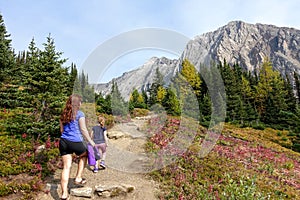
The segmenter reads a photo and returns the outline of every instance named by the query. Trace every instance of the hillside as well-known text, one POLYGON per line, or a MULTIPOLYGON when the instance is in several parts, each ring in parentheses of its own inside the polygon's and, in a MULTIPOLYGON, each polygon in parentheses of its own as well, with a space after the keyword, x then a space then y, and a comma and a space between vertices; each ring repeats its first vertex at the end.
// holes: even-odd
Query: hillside
MULTIPOLYGON (((263 130, 258 130, 250 128, 239 128, 233 125, 226 124, 213 149, 207 156, 202 157, 198 154, 201 149, 201 145, 206 134, 206 129, 200 126, 193 143, 188 147, 184 153, 176 154, 176 160, 170 164, 146 174, 142 173, 131 173, 132 168, 128 168, 129 172, 120 169, 126 165, 121 165, 123 159, 127 160, 128 156, 121 156, 113 151, 114 146, 125 152, 156 152, 172 141, 174 133, 178 133, 178 128, 183 124, 180 118, 158 118, 154 116, 150 119, 142 118, 138 120, 134 119, 119 124, 108 130, 111 135, 110 158, 119 158, 108 161, 108 170, 100 171, 97 175, 91 172, 89 166, 84 170, 89 182, 87 186, 92 199, 103 199, 93 192, 95 187, 100 185, 113 186, 125 184, 135 188, 124 197, 128 199, 226 199, 230 197, 236 199, 296 199, 300 197, 300 154, 284 147, 291 145, 292 132, 267 128, 263 130), (139 133, 148 137, 138 138, 139 133), (121 136, 117 139, 113 134, 121 136), (135 133, 135 137, 128 136, 135 133), (115 160, 118 164, 113 164, 115 160)), ((54 143, 47 141, 41 152, 36 151, 43 144, 36 144, 24 134, 21 139, 6 135, 1 135, 1 152, 2 164, 0 169, 3 176, 0 181, 1 195, 0 199, 31 199, 32 195, 39 199, 56 199, 59 195, 59 178, 61 159, 58 155, 58 150, 54 143), (45 183, 34 177, 40 177, 42 173, 48 174, 45 183), (43 168, 33 161, 35 160, 41 163, 43 168), (39 190, 45 190, 42 194, 39 190), (14 154, 8 153, 13 151, 14 154)), ((12 112, 8 113, 1 112, 0 122, 14 116, 12 112)), ((113 199, 123 199, 125 194, 116 195, 113 199)), ((181 127, 181 130, 188 130, 190 126, 186 123, 187 127, 181 127)), ((70 187, 73 188, 72 180, 75 174, 71 175, 70 187)), ((82 199, 73 194, 71 199, 82 199)), ((135 167, 140 170, 140 163, 136 163, 135 167)), ((92 111, 87 113, 88 116, 93 115, 92 111)), ((189 130, 182 134, 191 134, 189 130)), ((75 161, 72 171, 76 169, 75 161)))
MULTIPOLYGON (((89 194, 91 199, 106 199, 93 192, 96 186, 115 187, 123 184, 131 186, 135 189, 127 194, 121 192, 117 193, 112 199, 135 199, 139 200, 172 199, 259 199, 296 199, 300 198, 300 154, 287 149, 278 144, 290 143, 285 139, 288 133, 287 131, 279 131, 271 129, 262 130, 258 130, 247 128, 241 128, 228 124, 225 125, 217 143, 209 154, 204 157, 199 157, 198 153, 201 148, 201 142, 205 134, 205 129, 201 128, 198 136, 196 136, 195 141, 184 154, 178 156, 177 160, 161 169, 155 170, 150 173, 145 174, 141 173, 132 173, 119 170, 127 167, 114 164, 124 161, 126 162, 127 158, 113 153, 114 148, 118 148, 122 151, 134 153, 139 152, 144 152, 146 146, 149 151, 149 145, 155 148, 159 141, 154 141, 155 135, 149 139, 153 142, 144 143, 137 137, 130 137, 131 133, 138 131, 142 135, 148 133, 149 127, 157 124, 159 120, 155 117, 147 121, 134 119, 130 122, 124 124, 120 124, 109 130, 110 136, 117 135, 120 136, 112 139, 109 148, 108 169, 101 171, 97 174, 93 174, 89 167, 84 170, 89 183, 83 189, 91 192, 80 193, 75 189, 70 189, 74 191, 71 199, 81 199, 80 195, 85 195, 89 194), (118 157, 119 160, 113 159, 118 157), (146 126, 142 124, 146 122, 146 126)), ((53 179, 48 182, 52 184, 51 191, 47 194, 40 194, 40 198, 51 200, 58 196, 60 190, 58 185, 60 169, 55 174, 53 179)), ((170 131, 178 128, 177 119, 174 119, 165 124, 165 137, 170 137, 173 133, 170 131)), ((133 170, 128 168, 129 171, 133 170)))
MULTIPOLYGON (((201 145, 207 133, 205 129, 201 129, 194 142, 175 162, 164 168, 152 174, 160 184, 160 199, 254 199, 300 199, 300 154, 292 151, 283 147, 278 143, 285 145, 291 142, 287 139, 288 131, 279 131, 271 129, 259 130, 248 128, 239 128, 230 124, 226 124, 216 144, 210 153, 204 157, 199 156, 199 151, 203 148, 201 145)), ((174 123, 169 124, 168 129, 174 130, 178 125, 175 120, 174 123)), ((172 133, 166 130, 165 135, 162 139, 169 138, 172 133)), ((155 149, 160 145, 159 141, 152 140, 156 145, 151 149, 155 149)), ((149 125, 152 127, 157 125, 157 120, 153 120, 149 125)))

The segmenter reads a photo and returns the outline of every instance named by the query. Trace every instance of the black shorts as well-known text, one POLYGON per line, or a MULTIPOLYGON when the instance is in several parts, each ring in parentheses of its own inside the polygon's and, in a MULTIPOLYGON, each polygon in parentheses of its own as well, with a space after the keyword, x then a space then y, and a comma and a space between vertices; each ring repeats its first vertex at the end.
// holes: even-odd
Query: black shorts
POLYGON ((73 154, 74 152, 78 157, 87 151, 87 149, 83 142, 75 142, 69 141, 63 138, 60 138, 59 147, 60 154, 61 156, 69 154, 73 154))

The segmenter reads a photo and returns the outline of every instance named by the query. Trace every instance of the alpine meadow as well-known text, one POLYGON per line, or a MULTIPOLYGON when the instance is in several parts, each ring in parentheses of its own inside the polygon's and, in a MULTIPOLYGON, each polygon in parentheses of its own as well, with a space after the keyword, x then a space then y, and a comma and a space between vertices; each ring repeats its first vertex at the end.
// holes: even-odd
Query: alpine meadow
MULTIPOLYGON (((75 63, 66 66, 67 60, 62 53, 56 50, 55 39, 49 34, 39 49, 34 38, 29 44, 27 50, 15 52, 2 15, 0 15, 0 139, 0 199, 35 199, 41 193, 50 193, 46 186, 56 171, 62 169, 62 162, 58 147, 60 135, 59 122, 60 115, 67 99, 72 93, 81 94, 89 130, 93 125, 94 115, 105 117, 108 130, 117 125, 127 123, 140 118, 145 119, 145 126, 140 129, 148 136, 142 150, 158 156, 153 166, 162 166, 146 174, 158 185, 156 199, 167 200, 209 199, 214 200, 242 199, 246 200, 269 199, 300 199, 300 31, 295 29, 259 24, 254 25, 239 21, 231 22, 215 31, 201 35, 190 41, 179 59, 157 58, 150 58, 150 62, 105 84, 90 84, 88 74, 83 71, 79 71, 75 63), (209 127, 222 124, 223 128, 211 150, 206 156, 199 156, 205 140, 214 140, 206 136, 216 134, 209 127), (211 95, 219 86, 216 81, 217 73, 222 77, 225 93, 215 96, 211 95), (179 145, 168 145, 175 141, 175 135, 179 135, 182 145, 193 135, 191 143, 185 150, 179 145), (169 164, 165 166, 159 153, 166 151, 176 158, 169 164), (216 114, 217 110, 224 111, 224 116, 216 114), (143 70, 143 77, 137 72, 143 70)), ((103 199, 103 196, 94 195, 92 199, 103 199)))

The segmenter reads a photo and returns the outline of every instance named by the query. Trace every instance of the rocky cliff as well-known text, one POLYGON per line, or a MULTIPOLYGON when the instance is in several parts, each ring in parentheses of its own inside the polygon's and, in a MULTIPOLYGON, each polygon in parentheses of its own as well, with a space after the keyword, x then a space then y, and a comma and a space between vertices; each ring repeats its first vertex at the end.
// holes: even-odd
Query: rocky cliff
MULTIPOLYGON (((201 64, 209 65, 211 61, 217 62, 225 59, 227 63, 237 63, 243 68, 247 70, 252 71, 259 68, 265 58, 270 58, 274 68, 284 74, 290 74, 295 71, 298 73, 300 72, 300 30, 286 27, 277 27, 273 25, 259 24, 250 24, 240 21, 233 21, 215 31, 202 34, 189 41, 179 60, 172 60, 165 58, 159 58, 153 57, 141 67, 135 70, 123 74, 122 76, 115 79, 121 93, 125 99, 128 99, 130 92, 135 88, 139 90, 148 88, 151 84, 157 67, 164 76, 166 84, 170 79, 180 68, 180 64, 183 59, 187 59, 197 67, 201 64)), ((95 87, 96 92, 101 92, 105 95, 109 93, 112 84, 110 82, 106 84, 100 84, 95 87)))
POLYGON ((146 91, 151 85, 155 76, 156 68, 158 68, 160 72, 164 75, 164 80, 167 84, 176 73, 178 62, 177 58, 172 60, 164 57, 161 58, 153 57, 140 67, 136 69, 129 72, 125 72, 122 76, 114 79, 108 83, 104 84, 98 84, 94 86, 97 93, 100 93, 105 96, 111 92, 112 83, 113 81, 117 83, 119 91, 126 100, 128 100, 130 94, 135 88, 139 91, 145 90, 146 91))
POLYGON ((223 61, 225 58, 227 63, 237 63, 245 69, 252 71, 260 67, 264 59, 268 57, 273 64, 274 68, 282 73, 289 73, 295 70, 299 72, 300 68, 300 31, 293 28, 281 27, 277 27, 272 25, 256 24, 250 24, 239 21, 233 21, 213 32, 207 33, 197 36, 187 44, 186 48, 182 54, 181 59, 185 58, 191 61, 194 65, 198 65, 201 63, 208 64, 212 61, 223 61))

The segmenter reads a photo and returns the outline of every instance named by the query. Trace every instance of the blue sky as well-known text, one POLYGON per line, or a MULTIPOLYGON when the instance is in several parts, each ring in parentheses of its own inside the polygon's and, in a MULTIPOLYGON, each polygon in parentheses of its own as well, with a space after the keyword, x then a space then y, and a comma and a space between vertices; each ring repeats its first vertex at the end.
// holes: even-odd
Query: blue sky
MULTIPOLYGON (((63 58, 69 58, 67 65, 74 62, 80 70, 81 67, 90 54, 100 45, 122 33, 137 29, 148 28, 158 28, 171 30, 182 34, 191 39, 198 35, 215 30, 231 21, 237 20, 241 20, 248 23, 262 23, 295 28, 300 30, 300 4, 298 0, 254 0, 250 1, 238 0, 214 0, 216 1, 188 0, 183 1, 175 0, 106 0, 91 0, 87 1, 71 0, 45 0, 41 1, 35 0, 0 0, 0 11, 3 17, 7 30, 11 35, 12 45, 16 52, 26 50, 30 41, 34 37, 38 47, 42 48, 42 43, 46 42, 46 37, 50 34, 54 38, 57 50, 63 53, 63 58)), ((173 55, 156 49, 152 51, 147 50, 143 53, 139 52, 130 56, 122 55, 119 60, 114 60, 99 82, 106 82, 112 78, 120 75, 124 72, 137 67, 152 56, 164 56, 176 58, 177 55, 173 55)))

